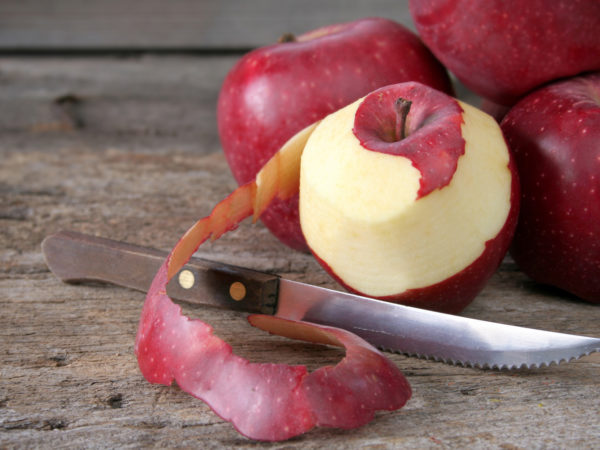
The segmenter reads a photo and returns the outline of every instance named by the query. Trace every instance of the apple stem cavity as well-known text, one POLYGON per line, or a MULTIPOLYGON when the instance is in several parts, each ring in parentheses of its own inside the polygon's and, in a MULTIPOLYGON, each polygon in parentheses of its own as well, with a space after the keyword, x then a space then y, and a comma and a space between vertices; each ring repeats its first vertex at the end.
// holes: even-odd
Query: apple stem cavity
POLYGON ((277 42, 280 43, 284 43, 295 42, 297 41, 296 36, 292 33, 284 33, 284 34, 280 36, 277 42))
POLYGON ((399 141, 403 139, 407 136, 407 117, 413 102, 402 98, 398 98, 395 103, 396 117, 396 122, 395 133, 396 141, 399 141))

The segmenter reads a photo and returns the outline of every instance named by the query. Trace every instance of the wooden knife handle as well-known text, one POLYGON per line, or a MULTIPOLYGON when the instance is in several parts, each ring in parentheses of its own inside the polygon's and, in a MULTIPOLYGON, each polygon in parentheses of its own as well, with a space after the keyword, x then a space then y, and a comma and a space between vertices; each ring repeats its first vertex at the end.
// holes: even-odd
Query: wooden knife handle
MULTIPOLYGON (((70 231, 61 231, 45 238, 41 246, 49 268, 63 281, 73 283, 95 281, 106 282, 147 292, 156 273, 166 257, 168 252, 70 231)), ((168 284, 167 293, 173 299, 201 305, 209 305, 256 313, 271 314, 276 313, 279 283, 279 277, 275 275, 193 257, 168 284)))

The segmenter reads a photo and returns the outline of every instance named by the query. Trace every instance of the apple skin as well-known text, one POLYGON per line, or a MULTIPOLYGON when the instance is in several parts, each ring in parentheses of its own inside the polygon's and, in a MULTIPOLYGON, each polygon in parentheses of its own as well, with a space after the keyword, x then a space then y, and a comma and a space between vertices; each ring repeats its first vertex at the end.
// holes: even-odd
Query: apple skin
MULTIPOLYGON (((377 235, 364 238, 360 227, 375 214, 367 214, 355 221, 357 228, 346 229, 343 215, 336 215, 340 202, 321 196, 323 206, 315 205, 317 197, 311 192, 313 186, 318 188, 320 176, 311 181, 311 160, 318 152, 311 149, 320 127, 328 126, 324 120, 309 138, 302 157, 300 192, 300 211, 303 230, 315 258, 336 281, 351 292, 379 299, 447 313, 459 313, 476 297, 500 264, 508 249, 516 226, 519 208, 519 183, 515 165, 496 120, 484 113, 419 83, 403 83, 379 89, 365 97, 354 115, 352 132, 365 152, 378 152, 409 159, 411 164, 420 174, 415 199, 407 201, 405 209, 400 208, 392 223, 415 223, 415 229, 427 229, 423 234, 414 234, 406 228, 394 227, 383 228, 379 219, 372 223, 377 235), (421 287, 406 289, 396 293, 381 295, 371 290, 357 288, 356 277, 352 283, 347 280, 357 274, 372 272, 376 278, 386 268, 380 281, 386 281, 398 275, 405 266, 423 267, 423 272, 441 270, 452 258, 462 258, 463 247, 469 247, 468 253, 456 269, 430 283, 414 280, 421 287), (412 102, 408 117, 405 137, 393 137, 397 111, 392 106, 399 97, 412 102), (484 152, 487 146, 502 154, 490 164, 485 163, 478 175, 479 165, 466 169, 466 163, 461 164, 461 158, 474 158, 473 154, 484 152), (494 188, 480 197, 478 180, 466 185, 455 182, 455 176, 477 180, 496 179, 501 171, 501 182, 494 181, 494 188), (342 276, 331 262, 331 256, 339 254, 352 265, 359 266, 350 277, 346 266, 342 276), (404 251, 405 245, 396 243, 396 236, 408 233, 408 243, 415 242, 415 254, 405 254, 396 259, 396 254, 404 251), (430 248, 429 240, 443 243, 453 241, 459 244, 442 249, 430 248), (458 229, 466 229, 465 234, 482 235, 467 242, 454 234, 458 229), (368 241, 376 246, 375 250, 361 251, 359 242, 368 241), (496 215, 492 227, 484 226, 484 216, 496 215), (426 214, 420 213, 417 203, 430 201, 426 214), (472 139, 472 129, 482 126, 477 140, 472 139), (435 261, 423 259, 420 254, 430 254, 435 261), (388 255, 381 259, 371 257, 381 253, 388 255), (451 189, 455 192, 447 196, 441 192, 451 189), (314 220, 314 214, 322 215, 325 219, 314 220), (374 260, 380 264, 372 270, 374 260), (465 108, 470 110, 467 122, 465 108)), ((365 179, 357 180, 353 174, 339 180, 337 171, 327 166, 333 184, 344 190, 365 189, 365 179)), ((389 178, 375 174, 368 189, 381 192, 395 202, 402 189, 381 187, 390 183, 389 178)), ((361 207, 355 200, 358 196, 352 192, 348 197, 350 215, 361 207)), ((367 164, 360 164, 356 173, 372 170, 367 164)), ((397 173, 398 178, 409 178, 407 173, 397 173)), ((327 165, 329 160, 324 158, 319 164, 327 165)), ((347 164, 343 157, 340 164, 347 164)))
MULTIPOLYGON (((231 171, 240 185, 251 181, 262 166, 287 140, 300 130, 379 87, 408 80, 415 80, 448 93, 454 92, 446 71, 414 33, 397 23, 383 18, 368 18, 352 22, 328 26, 299 36, 295 42, 285 42, 257 49, 243 56, 227 75, 219 95, 217 113, 220 139, 231 171)), ((276 200, 262 216, 261 220, 283 243, 297 250, 308 251, 299 223, 298 214, 298 196, 286 201, 276 200)))
POLYGON ((523 95, 547 82, 589 71, 600 70, 600 3, 596 0, 572 0, 566 1, 549 0, 410 0, 409 7, 417 30, 422 39, 445 66, 464 84, 478 94, 500 104, 511 106, 523 95))
POLYGON ((511 250, 512 256, 523 271, 538 282, 558 287, 590 302, 600 303, 600 72, 557 82, 531 93, 514 106, 503 120, 501 126, 515 158, 522 185, 521 214, 511 250))

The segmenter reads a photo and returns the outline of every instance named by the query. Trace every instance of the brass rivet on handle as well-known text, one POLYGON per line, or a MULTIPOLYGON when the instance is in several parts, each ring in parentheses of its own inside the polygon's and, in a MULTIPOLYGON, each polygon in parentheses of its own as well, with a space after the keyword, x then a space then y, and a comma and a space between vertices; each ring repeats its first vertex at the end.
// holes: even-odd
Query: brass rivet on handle
POLYGON ((178 276, 178 281, 181 287, 185 289, 189 289, 192 288, 195 282, 195 277, 192 271, 185 269, 180 272, 178 276))
POLYGON ((237 281, 233 283, 230 286, 229 292, 232 299, 236 301, 241 301, 246 295, 246 289, 243 283, 237 281))

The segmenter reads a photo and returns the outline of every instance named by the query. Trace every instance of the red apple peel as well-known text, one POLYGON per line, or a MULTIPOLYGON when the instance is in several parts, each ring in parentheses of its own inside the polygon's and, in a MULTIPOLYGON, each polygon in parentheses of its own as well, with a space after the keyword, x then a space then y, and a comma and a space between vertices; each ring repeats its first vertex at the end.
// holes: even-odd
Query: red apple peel
POLYGON ((354 428, 369 422, 377 410, 394 410, 403 406, 411 395, 410 386, 396 366, 362 339, 346 331, 305 322, 287 320, 271 316, 254 315, 249 317, 250 324, 271 333, 312 342, 346 347, 346 357, 335 366, 323 367, 309 374, 306 367, 278 364, 252 363, 233 354, 231 346, 213 334, 212 327, 199 320, 190 320, 166 294, 166 285, 203 242, 210 238, 216 239, 226 232, 233 229, 245 218, 254 215, 255 221, 275 197, 285 199, 298 193, 300 155, 313 125, 292 138, 262 169, 255 180, 240 187, 215 207, 211 214, 195 223, 176 245, 159 270, 148 293, 141 315, 135 347, 140 369, 149 382, 170 385, 174 380, 185 391, 206 402, 219 416, 228 421, 242 434, 252 439, 273 441, 286 439, 305 432, 316 426, 354 428))
POLYGON ((465 143, 461 134, 462 110, 457 101, 442 92, 424 88, 421 84, 409 82, 381 88, 366 96, 356 112, 356 118, 353 131, 357 138, 366 149, 409 158, 422 175, 418 197, 422 197, 449 184, 456 170, 458 160, 464 153, 465 143), (410 114, 413 101, 427 106, 410 114), (388 128, 393 136, 381 136, 381 129, 388 128), (443 126, 427 126, 436 120, 443 121, 443 126), (395 118, 393 123, 382 123, 382 118, 395 118), (415 141, 411 136, 419 129, 419 139, 415 141), (407 94, 411 100, 400 97, 407 94))

